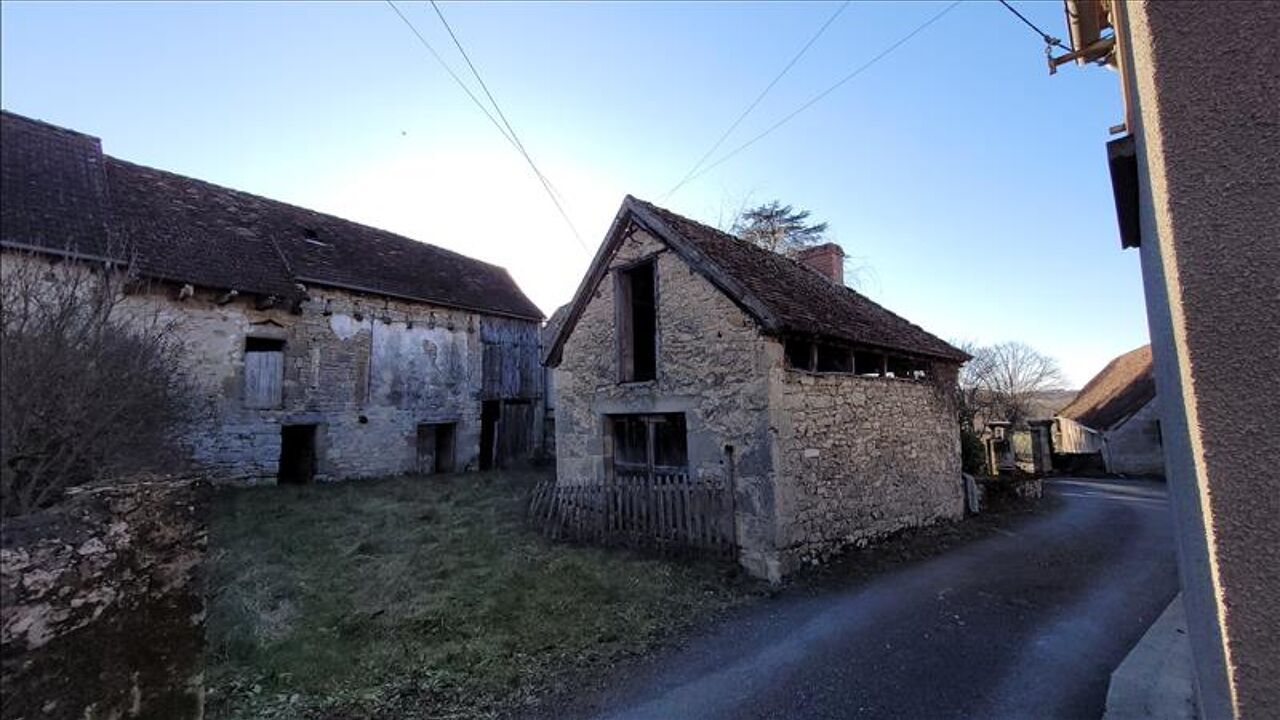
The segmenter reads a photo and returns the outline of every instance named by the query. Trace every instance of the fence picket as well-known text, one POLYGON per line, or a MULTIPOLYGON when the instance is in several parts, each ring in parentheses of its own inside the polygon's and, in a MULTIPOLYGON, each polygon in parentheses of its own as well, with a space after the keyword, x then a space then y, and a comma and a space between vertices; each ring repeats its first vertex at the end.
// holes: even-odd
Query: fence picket
POLYGON ((718 483, 693 479, 686 473, 618 472, 606 483, 558 483, 553 480, 536 483, 529 496, 527 514, 540 528, 542 534, 553 541, 570 540, 600 544, 655 548, 663 552, 699 553, 731 557, 736 551, 732 536, 734 519, 728 515, 733 504, 727 494, 730 490, 718 483))

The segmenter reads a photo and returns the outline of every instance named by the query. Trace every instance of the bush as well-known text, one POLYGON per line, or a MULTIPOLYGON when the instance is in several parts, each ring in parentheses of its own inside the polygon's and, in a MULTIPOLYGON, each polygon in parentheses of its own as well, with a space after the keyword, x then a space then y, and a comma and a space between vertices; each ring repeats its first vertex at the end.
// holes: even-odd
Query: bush
POLYGON ((986 454, 984 444, 978 433, 970 428, 962 427, 961 434, 962 468, 964 472, 975 476, 987 474, 986 461, 986 454))
POLYGON ((0 275, 0 502, 5 516, 20 515, 55 503, 69 487, 104 478, 164 468, 179 457, 174 439, 187 391, 179 361, 180 348, 168 323, 125 310, 123 289, 131 279, 128 272, 115 266, 68 260, 54 261, 38 256, 6 253, 0 275))

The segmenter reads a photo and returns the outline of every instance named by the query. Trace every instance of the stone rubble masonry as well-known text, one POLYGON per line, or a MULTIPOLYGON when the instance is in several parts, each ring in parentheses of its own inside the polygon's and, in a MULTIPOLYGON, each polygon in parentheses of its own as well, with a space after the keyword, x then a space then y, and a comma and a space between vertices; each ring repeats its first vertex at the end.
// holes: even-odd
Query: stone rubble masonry
POLYGON ((954 367, 946 367, 935 382, 800 373, 786 368, 782 343, 761 333, 756 322, 702 275, 649 234, 637 229, 620 247, 610 264, 611 270, 650 257, 656 258, 658 309, 658 361, 655 381, 619 384, 617 368, 613 273, 606 274, 586 305, 555 370, 557 471, 560 484, 595 483, 604 477, 605 414, 681 412, 687 418, 689 470, 698 478, 729 479, 728 447, 732 447, 739 560, 752 574, 777 580, 809 559, 824 557, 840 547, 902 528, 963 514, 958 427, 946 383, 955 384, 954 367))
MULTIPOLYGON (((779 484, 779 548, 785 568, 823 561, 847 544, 861 544, 900 529, 963 516, 964 499, 958 430, 953 395, 930 381, 799 372, 779 366, 773 369, 772 411, 779 484)), ((955 378, 941 378, 943 388, 955 378)))
POLYGON ((205 493, 200 483, 182 479, 152 478, 79 489, 60 505, 32 514, 6 519, 0 553, 0 661, 2 665, 3 718, 102 718, 147 717, 183 720, 203 717, 202 655, 204 618, 203 595, 197 572, 207 543, 204 519, 205 493))
MULTIPOLYGON (((525 330, 532 341, 527 347, 504 347, 504 352, 528 354, 518 359, 537 370, 537 323, 327 288, 311 288, 298 313, 282 305, 260 309, 254 296, 226 297, 223 292, 151 282, 126 295, 120 309, 140 323, 169 323, 183 347, 184 369, 194 386, 195 396, 182 437, 196 467, 214 482, 225 484, 274 483, 279 464, 282 424, 317 424, 317 481, 414 472, 418 464, 417 430, 420 423, 455 423, 455 467, 459 470, 477 469, 484 365, 484 327, 495 337, 520 337, 525 330), (283 402, 278 409, 247 408, 244 398, 244 353, 247 337, 284 340, 283 402)), ((519 397, 535 401, 534 427, 542 427, 541 372, 517 390, 519 397)), ((4 252, 0 264, 6 273, 37 257, 4 252)), ((536 453, 541 433, 532 433, 536 453)))

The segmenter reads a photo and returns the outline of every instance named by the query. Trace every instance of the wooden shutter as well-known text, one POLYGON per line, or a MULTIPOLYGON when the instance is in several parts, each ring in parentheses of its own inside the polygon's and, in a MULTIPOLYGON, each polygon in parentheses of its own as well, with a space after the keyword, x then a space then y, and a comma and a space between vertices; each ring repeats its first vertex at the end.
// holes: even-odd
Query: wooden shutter
POLYGON ((283 351, 250 351, 245 353, 244 366, 245 403, 247 407, 262 409, 280 408, 282 404, 282 394, 284 359, 283 351))

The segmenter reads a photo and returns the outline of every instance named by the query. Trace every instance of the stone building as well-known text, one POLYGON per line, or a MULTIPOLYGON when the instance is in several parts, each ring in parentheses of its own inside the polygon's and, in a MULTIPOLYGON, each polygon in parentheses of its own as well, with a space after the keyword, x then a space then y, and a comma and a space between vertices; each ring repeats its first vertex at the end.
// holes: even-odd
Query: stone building
POLYGON ((218 480, 242 482, 300 481, 483 468, 523 460, 540 444, 542 374, 538 354, 541 314, 504 269, 375 228, 103 155, 99 139, 5 112, 3 118, 2 258, 7 268, 74 257, 91 264, 129 264, 145 282, 135 284, 122 303, 129 312, 172 321, 184 348, 185 366, 197 389, 194 420, 184 433, 193 461, 218 480))
POLYGON ((1146 345, 1115 358, 1077 394, 1073 400, 1056 415, 1052 428, 1054 452, 1074 455, 1098 454, 1107 473, 1162 476, 1164 469, 1159 407, 1153 374, 1151 345, 1146 345))
POLYGON ((845 546, 907 527, 960 516, 964 510, 959 438, 953 395, 958 368, 969 356, 843 285, 843 253, 834 243, 812 249, 797 262, 639 200, 627 197, 544 358, 555 369, 558 484, 602 483, 621 468, 663 469, 725 482, 734 490, 734 529, 740 562, 757 575, 776 578, 845 546))

